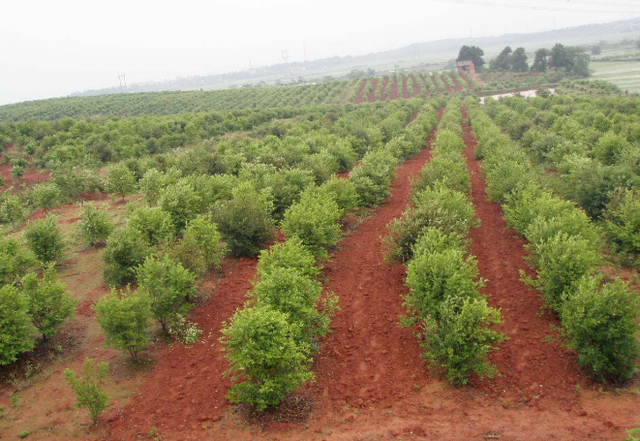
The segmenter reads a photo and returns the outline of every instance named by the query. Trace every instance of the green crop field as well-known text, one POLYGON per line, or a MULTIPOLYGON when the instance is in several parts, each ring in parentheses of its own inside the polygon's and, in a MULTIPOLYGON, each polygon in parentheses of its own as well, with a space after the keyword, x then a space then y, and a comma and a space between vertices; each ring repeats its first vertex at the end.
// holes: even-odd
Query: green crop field
POLYGON ((629 92, 636 93, 640 93, 640 61, 617 61, 613 62, 602 62, 592 63, 591 67, 594 71, 593 78, 595 79, 608 81, 629 92))

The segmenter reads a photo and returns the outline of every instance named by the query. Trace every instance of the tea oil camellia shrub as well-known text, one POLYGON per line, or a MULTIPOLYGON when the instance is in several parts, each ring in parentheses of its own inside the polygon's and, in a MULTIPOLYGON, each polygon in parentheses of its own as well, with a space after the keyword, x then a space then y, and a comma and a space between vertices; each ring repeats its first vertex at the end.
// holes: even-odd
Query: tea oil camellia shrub
POLYGON ((314 378, 311 368, 310 343, 300 339, 300 322, 289 322, 287 314, 276 310, 270 306, 265 305, 238 310, 222 331, 223 335, 221 340, 227 352, 230 368, 226 373, 236 383, 230 388, 228 397, 233 402, 240 403, 245 402, 254 406, 259 412, 277 404, 292 391, 304 383, 314 378))
POLYGON ((93 247, 100 242, 106 241, 114 228, 113 224, 109 220, 105 207, 100 208, 96 207, 92 202, 83 204, 78 225, 80 235, 93 247))
POLYGON ((628 285, 619 279, 609 283, 603 283, 601 276, 589 276, 582 278, 564 304, 560 312, 561 319, 564 331, 568 338, 570 347, 578 353, 578 363, 590 372, 593 378, 599 381, 625 382, 637 371, 637 361, 640 356, 640 342, 636 339, 640 329, 640 324, 637 319, 640 304, 637 294, 630 292, 628 285))
POLYGON ((317 257, 324 258, 328 256, 327 249, 337 243, 340 237, 340 226, 338 222, 342 217, 343 212, 332 198, 312 191, 304 194, 299 202, 291 206, 286 212, 281 227, 283 234, 287 237, 298 237, 307 248, 317 257))
POLYGON ((104 390, 103 382, 107 375, 107 363, 101 363, 95 368, 92 359, 87 358, 83 365, 80 377, 70 369, 66 369, 64 373, 65 378, 76 395, 77 401, 76 406, 79 408, 86 408, 95 426, 100 415, 108 406, 108 398, 104 390))
POLYGON ((14 285, 5 285, 0 288, 0 365, 7 365, 15 361, 20 354, 31 350, 35 345, 35 341, 32 335, 33 330, 29 313, 29 303, 28 298, 21 293, 14 285))
POLYGON ((44 218, 29 223, 25 231, 24 236, 27 245, 40 261, 45 264, 52 263, 57 263, 62 260, 66 246, 57 223, 57 216, 49 215, 44 218))
POLYGON ((28 298, 29 302, 29 314, 33 324, 44 339, 57 333, 62 324, 75 314, 77 300, 68 292, 65 284, 56 277, 55 269, 51 266, 44 271, 43 277, 39 278, 36 273, 31 273, 25 276, 21 281, 22 289, 22 294, 28 298))
POLYGON ((215 209, 213 218, 227 245, 232 255, 237 256, 254 256, 258 254, 263 245, 275 237, 275 224, 272 217, 273 205, 269 192, 258 192, 251 183, 242 183, 233 190, 233 195, 230 200, 219 203, 215 209))
POLYGON ((132 228, 127 227, 115 231, 108 239, 106 246, 102 255, 105 265, 103 271, 106 281, 111 284, 120 286, 124 284, 135 280, 135 268, 139 265, 143 263, 146 258, 152 251, 146 241, 142 239, 139 232, 132 228))
POLYGON ((102 297, 93 307, 96 313, 96 318, 105 336, 105 345, 128 353, 133 359, 137 359, 139 352, 148 346, 150 339, 147 331, 152 313, 152 301, 149 295, 144 292, 134 292, 127 288, 123 290, 117 290, 113 288, 110 293, 102 297))
POLYGON ((195 285, 196 276, 168 256, 159 256, 151 255, 135 270, 140 291, 148 295, 151 300, 151 309, 153 317, 161 324, 163 331, 167 331, 170 319, 177 315, 183 315, 191 307, 188 303, 195 293, 195 285))

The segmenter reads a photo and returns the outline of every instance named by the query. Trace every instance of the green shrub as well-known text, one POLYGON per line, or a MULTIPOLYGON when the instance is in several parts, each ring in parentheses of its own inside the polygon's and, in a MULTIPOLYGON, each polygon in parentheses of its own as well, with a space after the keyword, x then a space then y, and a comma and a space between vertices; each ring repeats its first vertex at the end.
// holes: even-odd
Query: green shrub
POLYGON ((20 354, 31 350, 35 346, 35 341, 32 336, 32 329, 30 320, 28 299, 12 285, 5 285, 0 288, 0 365, 7 365, 15 361, 20 354))
POLYGON ((111 284, 119 285, 120 286, 135 279, 135 269, 138 265, 142 264, 151 251, 150 247, 145 240, 141 240, 140 233, 132 228, 124 228, 115 231, 109 238, 102 256, 106 264, 103 271, 105 279, 111 284))
POLYGON ((315 347, 317 338, 325 335, 328 331, 332 311, 326 310, 322 313, 318 312, 316 305, 320 298, 322 291, 322 285, 317 281, 310 279, 293 268, 275 268, 259 280, 250 295, 255 301, 256 305, 268 305, 276 310, 287 314, 289 322, 295 325, 299 332, 298 338, 305 340, 315 347))
POLYGON ((151 309, 153 317, 161 324, 162 330, 166 332, 170 320, 177 315, 184 315, 189 308, 188 302, 195 292, 195 285, 196 276, 185 268, 179 263, 166 256, 159 258, 152 255, 147 257, 143 264, 136 269, 136 273, 139 289, 150 297, 152 304, 151 309))
POLYGON ((466 194, 470 191, 471 183, 467 166, 463 158, 457 154, 444 154, 433 158, 430 162, 421 169, 417 177, 411 180, 411 192, 414 195, 424 190, 441 184, 450 189, 466 194))
POLYGON ((128 218, 128 222, 127 226, 138 233, 141 239, 145 240, 149 245, 154 246, 161 243, 175 234, 175 226, 171 214, 160 207, 142 207, 131 210, 128 218))
POLYGON ((82 238, 89 242, 90 246, 94 246, 98 243, 107 239, 113 230, 114 228, 113 224, 109 221, 108 216, 106 211, 106 207, 98 208, 92 202, 83 204, 79 222, 78 223, 78 230, 82 238))
POLYGON ((34 206, 44 209, 46 213, 52 208, 61 203, 61 192, 59 187, 53 183, 48 182, 46 183, 38 184, 32 188, 32 195, 34 206))
POLYGON ((74 372, 69 369, 65 369, 64 375, 66 380, 76 395, 77 400, 76 405, 79 408, 87 408, 93 423, 95 425, 99 416, 108 407, 108 398, 104 390, 103 381, 107 374, 108 365, 104 362, 98 365, 98 369, 94 370, 93 361, 88 357, 83 364, 81 377, 79 378, 74 372))
POLYGON ((547 307, 556 311, 560 311, 568 290, 572 290, 576 282, 589 273, 600 263, 598 252, 590 241, 579 236, 574 236, 564 233, 557 233, 555 236, 543 242, 527 245, 527 250, 533 255, 532 260, 536 268, 537 280, 527 279, 528 283, 541 291, 547 307))
POLYGON ((261 251, 257 266, 257 279, 259 280, 269 276, 273 272, 279 268, 288 268, 293 269, 302 275, 310 279, 314 279, 319 275, 320 270, 315 264, 316 260, 312 253, 303 244, 300 238, 294 236, 281 243, 275 244, 267 250, 261 251))
POLYGON ((269 192, 259 192, 249 183, 242 183, 233 190, 233 196, 231 200, 219 203, 214 212, 214 219, 225 241, 229 247, 231 254, 237 257, 242 256, 256 256, 263 245, 275 237, 275 225, 271 215, 273 208, 269 192))
POLYGON ((45 264, 52 263, 56 263, 62 260, 66 247, 60 230, 57 223, 57 216, 49 215, 34 222, 30 222, 25 230, 24 237, 27 245, 39 260, 45 264))
POLYGON ((304 383, 315 378, 310 368, 311 361, 309 344, 296 338, 300 332, 296 325, 289 322, 286 314, 275 310, 267 305, 237 311, 232 318, 230 323, 222 330, 223 336, 221 340, 226 349, 230 367, 226 374, 230 376, 235 383, 230 389, 228 397, 234 403, 249 403, 259 411, 263 411, 272 406, 278 405, 289 393, 304 383))
POLYGON ((440 319, 437 321, 430 317, 423 323, 423 341, 421 345, 425 350, 422 356, 430 362, 430 368, 443 369, 447 378, 452 384, 459 386, 467 384, 471 375, 476 374, 481 378, 494 375, 496 371, 495 367, 486 360, 488 354, 495 349, 495 344, 503 341, 504 335, 490 329, 489 326, 501 323, 501 316, 499 311, 488 306, 485 299, 475 299, 458 297, 454 296, 447 299, 439 305, 438 312, 440 319))
POLYGON ((628 285, 619 279, 612 283, 603 284, 600 276, 585 277, 578 283, 574 293, 569 297, 561 311, 562 323, 571 348, 578 352, 578 364, 586 369, 595 380, 621 382, 630 379, 637 369, 637 362, 640 357, 640 343, 636 340, 640 327, 637 294, 630 291, 628 285))
POLYGON ((105 344, 109 347, 128 352, 133 359, 137 359, 139 352, 147 347, 150 341, 147 331, 151 317, 151 299, 145 292, 133 292, 128 289, 119 291, 113 288, 110 293, 100 298, 93 308, 96 313, 97 320, 105 336, 105 344))
POLYGON ((159 203, 163 210, 170 214, 176 231, 181 231, 189 221, 195 218, 202 210, 202 199, 191 186, 183 182, 178 183, 167 187, 162 192, 159 203))
POLYGON ((613 194, 604 214, 604 227, 611 242, 617 250, 636 255, 640 254, 640 193, 636 191, 620 189, 613 194))
POLYGON ((530 165, 511 161, 505 161, 499 164, 486 171, 487 185, 487 194, 490 200, 501 204, 505 203, 509 194, 514 191, 531 183, 536 181, 535 174, 531 173, 530 165))
POLYGON ((627 152, 631 150, 631 146, 623 136, 609 132, 603 135, 596 144, 593 149, 593 156, 605 165, 617 165, 627 152))
POLYGON ((0 204, 0 222, 12 225, 15 229, 21 224, 25 217, 25 208, 23 203, 17 195, 6 194, 0 204))
POLYGON ((476 260, 471 256, 466 256, 466 251, 452 248, 434 252, 415 255, 408 265, 406 283, 410 291, 406 296, 404 304, 411 316, 421 320, 431 315, 435 320, 439 320, 439 304, 451 297, 478 298, 483 282, 479 280, 476 260))
MULTIPOLYGON (((323 196, 331 197, 337 204, 340 209, 346 211, 352 210, 358 208, 358 194, 356 191, 355 185, 348 179, 339 178, 335 175, 314 190, 323 196)), ((308 189, 307 189, 307 191, 313 191, 308 189)))
POLYGON ((34 254, 28 249, 21 247, 19 243, 15 238, 9 237, 0 237, 0 286, 13 283, 18 282, 27 271, 37 265, 37 260, 34 254))
POLYGON ((398 160, 385 150, 379 150, 368 153, 364 156, 360 165, 355 168, 350 175, 350 180, 355 187, 359 200, 359 205, 364 206, 374 206, 379 204, 389 197, 391 181, 394 175, 394 171, 398 164, 398 160))
POLYGON ((386 250, 388 259, 404 261, 410 258, 412 248, 417 239, 429 228, 438 228, 447 233, 459 233, 465 236, 471 227, 478 223, 474 218, 475 211, 473 205, 468 200, 465 194, 449 189, 439 185, 434 188, 429 188, 414 196, 414 206, 406 210, 399 219, 392 220, 387 226, 389 233, 383 240, 383 246, 386 250))
POLYGON ((198 276, 204 275, 208 269, 219 268, 226 252, 226 247, 215 223, 213 223, 209 217, 200 215, 188 223, 181 239, 172 244, 169 252, 170 256, 180 263, 187 269, 198 276))
POLYGON ((42 278, 40 278, 34 273, 30 273, 23 278, 21 283, 23 290, 23 294, 29 299, 29 313, 32 323, 38 330, 45 340, 48 337, 56 334, 64 322, 74 315, 76 308, 77 300, 68 292, 64 283, 57 279, 54 267, 50 267, 45 270, 42 278))
POLYGON ((340 227, 338 222, 344 214, 332 197, 325 197, 315 192, 306 192, 298 203, 291 206, 285 213, 281 228, 285 237, 298 237, 307 248, 317 257, 327 258, 327 249, 338 242, 340 235, 340 227))
POLYGON ((121 196, 123 203, 126 196, 133 193, 136 189, 137 184, 135 176, 129 168, 124 163, 120 163, 110 167, 107 172, 105 183, 105 189, 110 194, 121 196))

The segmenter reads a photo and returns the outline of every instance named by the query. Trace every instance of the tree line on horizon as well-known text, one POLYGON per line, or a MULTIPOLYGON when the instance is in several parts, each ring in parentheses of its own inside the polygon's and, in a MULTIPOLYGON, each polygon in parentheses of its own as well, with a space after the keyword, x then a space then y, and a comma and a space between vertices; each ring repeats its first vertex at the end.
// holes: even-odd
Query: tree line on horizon
POLYGON ((484 52, 480 47, 463 45, 456 61, 473 61, 477 70, 525 72, 545 73, 550 69, 558 70, 563 69, 569 74, 584 77, 589 76, 589 70, 590 56, 580 47, 570 47, 557 43, 552 49, 542 48, 535 51, 533 63, 529 66, 527 54, 525 48, 519 47, 514 50, 509 46, 505 47, 496 58, 490 61, 488 68, 485 67, 484 52))

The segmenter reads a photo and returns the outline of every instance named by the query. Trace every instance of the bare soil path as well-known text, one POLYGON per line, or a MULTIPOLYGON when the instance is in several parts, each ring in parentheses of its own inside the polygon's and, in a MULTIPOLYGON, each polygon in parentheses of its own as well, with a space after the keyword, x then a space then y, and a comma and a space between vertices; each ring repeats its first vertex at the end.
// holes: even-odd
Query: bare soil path
POLYGON ((482 222, 480 227, 471 229, 470 234, 472 240, 471 251, 477 258, 481 277, 489 280, 484 290, 489 296, 489 305, 502 309, 503 323, 499 328, 508 338, 490 358, 502 375, 477 386, 499 395, 510 407, 539 400, 561 399, 569 406, 575 399, 575 385, 580 377, 573 352, 563 347, 557 338, 557 333, 551 330, 550 325, 559 325, 556 318, 548 314, 541 314, 543 303, 539 293, 520 280, 520 271, 533 275, 525 260, 524 240, 516 236, 516 231, 507 228, 500 205, 488 200, 485 188, 485 180, 481 173, 479 161, 474 158, 476 143, 469 126, 465 124, 464 129, 466 149, 465 154, 472 177, 472 196, 477 218, 482 222))
POLYGON ((362 98, 363 91, 367 84, 369 80, 364 80, 357 91, 356 92, 355 104, 359 104, 363 102, 363 96, 362 98))
POLYGON ((396 100, 399 98, 401 85, 399 83, 397 78, 394 78, 392 82, 390 81, 388 86, 386 87, 391 87, 391 89, 389 97, 390 100, 396 100))
POLYGON ((372 89, 370 93, 369 92, 368 101, 370 103, 372 103, 376 101, 376 97, 375 93, 380 84, 380 79, 374 79, 372 83, 372 89))
POLYGON ((398 327, 398 316, 403 313, 402 297, 407 291, 403 281, 405 274, 403 264, 386 265, 379 238, 386 232, 386 225, 393 219, 401 215, 409 202, 410 177, 419 171, 430 158, 430 149, 426 149, 413 158, 405 162, 398 170, 392 184, 392 195, 381 207, 356 230, 340 243, 340 250, 332 256, 332 262, 324 269, 328 280, 327 288, 339 296, 340 310, 333 321, 331 334, 325 338, 322 344, 322 354, 316 362, 317 391, 324 401, 339 408, 345 405, 357 407, 382 406, 415 393, 415 385, 428 379, 420 359, 420 349, 411 330, 398 327))
POLYGON ((461 85, 453 75, 452 73, 447 74, 449 75, 452 80, 456 92, 460 92, 464 89, 463 85, 461 85))

